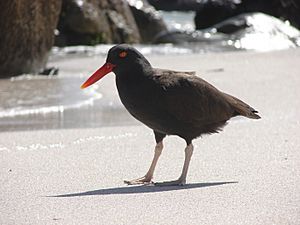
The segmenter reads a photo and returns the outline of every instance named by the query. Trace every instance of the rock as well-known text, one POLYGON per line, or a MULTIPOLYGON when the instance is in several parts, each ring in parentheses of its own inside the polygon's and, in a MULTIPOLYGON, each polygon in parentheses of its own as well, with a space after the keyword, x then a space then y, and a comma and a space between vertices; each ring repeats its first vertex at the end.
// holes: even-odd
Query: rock
POLYGON ((124 42, 129 43, 139 43, 141 39, 138 29, 127 2, 126 1, 110 0, 83 0, 79 1, 75 0, 63 0, 62 10, 58 27, 59 34, 56 40, 56 45, 60 46, 69 45, 92 45, 100 43, 120 43, 124 42))
POLYGON ((172 31, 163 32, 158 35, 154 41, 155 44, 162 43, 170 43, 180 45, 187 43, 196 42, 200 42, 204 40, 205 40, 204 36, 201 32, 195 31, 190 32, 186 31, 178 30, 170 30, 172 31))
POLYGON ((150 4, 154 6, 156 9, 170 11, 176 10, 179 11, 198 11, 195 20, 197 30, 198 29, 203 29, 209 27, 226 19, 237 15, 242 13, 255 12, 260 12, 274 16, 283 20, 289 20, 292 25, 300 29, 300 0, 148 0, 150 4))
POLYGON ((245 13, 231 18, 214 25, 213 29, 217 32, 221 32, 228 35, 228 39, 227 44, 235 47, 239 49, 255 50, 262 51, 278 50, 298 47, 300 42, 300 31, 286 23, 272 16, 266 14, 260 13, 245 13))
POLYGON ((40 0, 25 1, 15 0, 10 0, 8 1, 1 1, 0 6, 0 28, 1 32, 0 39, 0 78, 13 76, 25 73, 37 73, 45 67, 49 52, 53 44, 55 30, 59 16, 61 5, 61 0, 50 0, 46 1, 40 0))
POLYGON ((196 11, 202 8, 203 6, 203 1, 195 0, 148 0, 149 3, 159 10, 172 11, 196 11))
POLYGON ((300 39, 300 31, 294 27, 272 16, 261 13, 246 13, 235 16, 216 24, 212 27, 203 30, 187 31, 177 30, 164 33, 157 37, 157 42, 173 43, 182 45, 186 43, 193 47, 193 51, 203 51, 230 50, 241 49, 261 51, 265 51, 276 50, 299 47, 300 39))
POLYGON ((217 0, 213 1, 208 1, 202 2, 203 6, 201 9, 198 9, 195 17, 195 21, 196 29, 202 29, 210 27, 224 20, 239 14, 239 9, 240 1, 232 0, 217 0))
POLYGON ((144 43, 153 43, 157 36, 162 33, 167 32, 167 27, 162 18, 159 12, 156 11, 147 1, 143 0, 128 0, 130 7, 136 22, 141 35, 142 41, 144 43))
POLYGON ((226 19, 243 13, 254 12, 261 12, 279 18, 284 21, 287 20, 295 27, 300 28, 300 0, 290 0, 211 0, 209 1, 201 1, 202 7, 199 7, 195 18, 196 29, 203 29, 209 27, 226 19))
POLYGON ((59 71, 59 68, 55 67, 48 67, 46 68, 38 73, 40 74, 38 75, 44 75, 49 76, 58 75, 59 71))

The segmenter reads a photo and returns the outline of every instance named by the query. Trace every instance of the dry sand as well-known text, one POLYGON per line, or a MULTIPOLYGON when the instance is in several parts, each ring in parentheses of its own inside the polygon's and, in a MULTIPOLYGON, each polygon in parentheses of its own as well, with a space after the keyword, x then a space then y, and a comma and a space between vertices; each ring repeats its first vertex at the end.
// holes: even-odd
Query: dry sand
MULTIPOLYGON (((233 119, 221 134, 211 135, 195 140, 195 149, 188 177, 188 185, 179 187, 127 186, 122 183, 123 179, 135 178, 145 174, 153 154, 154 140, 151 130, 138 124, 130 126, 83 129, 53 130, 0 133, 0 224, 182 224, 231 224, 279 224, 300 224, 300 116, 300 49, 267 53, 232 53, 180 56, 151 56, 150 60, 154 66, 182 70, 195 70, 204 78, 219 88, 244 100, 260 111, 261 120, 255 121, 243 118, 233 119)), ((184 141, 176 137, 168 137, 165 141, 165 147, 155 174, 155 181, 174 179, 179 175, 183 161, 184 141)), ((103 85, 113 85, 113 76, 103 81, 103 85)), ((112 99, 116 97, 115 87, 111 87, 109 92, 112 99)), ((95 66, 95 58, 90 61, 95 66)))

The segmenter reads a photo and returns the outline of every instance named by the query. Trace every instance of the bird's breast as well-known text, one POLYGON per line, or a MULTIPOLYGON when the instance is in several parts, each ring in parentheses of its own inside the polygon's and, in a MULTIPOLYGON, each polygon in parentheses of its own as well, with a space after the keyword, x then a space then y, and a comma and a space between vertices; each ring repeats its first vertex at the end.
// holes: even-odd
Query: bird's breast
POLYGON ((161 105, 161 90, 154 85, 150 82, 128 82, 116 79, 116 82, 119 95, 121 101, 130 114, 143 123, 149 127, 155 130, 164 130, 164 124, 167 117, 166 113, 161 105))
POLYGON ((116 82, 119 95, 121 101, 128 111, 133 114, 138 114, 143 113, 150 114, 150 113, 149 109, 154 108, 155 102, 158 97, 158 92, 153 89, 148 86, 150 85, 146 83, 141 81, 142 82, 136 82, 124 81, 117 79, 116 82))

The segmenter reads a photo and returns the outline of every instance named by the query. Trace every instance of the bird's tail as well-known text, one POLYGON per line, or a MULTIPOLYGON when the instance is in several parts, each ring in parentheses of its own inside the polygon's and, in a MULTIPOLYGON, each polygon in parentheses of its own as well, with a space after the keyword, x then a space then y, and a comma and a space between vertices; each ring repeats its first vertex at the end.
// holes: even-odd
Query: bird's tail
POLYGON ((228 94, 224 93, 228 102, 232 105, 234 109, 236 114, 234 115, 240 115, 253 119, 259 119, 261 118, 257 113, 259 112, 247 104, 235 97, 228 94))

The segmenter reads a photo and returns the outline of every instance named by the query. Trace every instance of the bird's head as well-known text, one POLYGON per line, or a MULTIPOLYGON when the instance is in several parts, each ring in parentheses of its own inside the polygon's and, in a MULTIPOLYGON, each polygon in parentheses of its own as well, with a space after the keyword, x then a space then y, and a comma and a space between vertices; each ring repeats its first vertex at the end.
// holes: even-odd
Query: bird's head
POLYGON ((118 76, 130 76, 130 74, 143 74, 142 71, 148 68, 152 68, 150 64, 144 56, 134 48, 129 45, 125 44, 121 44, 115 46, 110 49, 107 56, 106 63, 95 72, 81 87, 83 89, 91 85, 96 82, 110 72, 114 72, 118 76))

